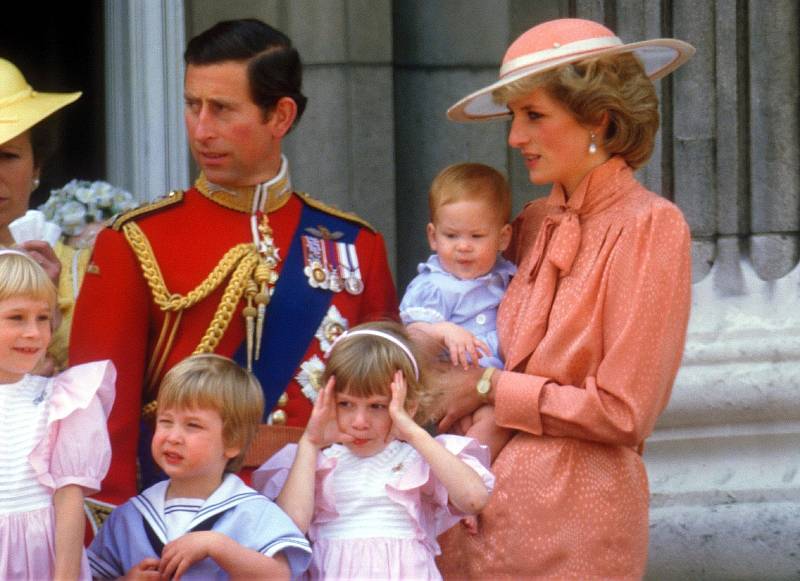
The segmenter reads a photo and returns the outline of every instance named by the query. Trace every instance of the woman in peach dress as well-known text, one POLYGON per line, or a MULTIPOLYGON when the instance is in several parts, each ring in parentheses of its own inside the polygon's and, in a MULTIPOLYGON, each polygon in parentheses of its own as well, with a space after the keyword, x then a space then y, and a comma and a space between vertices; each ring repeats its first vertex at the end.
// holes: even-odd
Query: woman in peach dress
POLYGON ((446 578, 640 578, 645 572, 648 541, 648 482, 641 455, 644 442, 667 403, 682 355, 690 305, 690 231, 678 207, 639 185, 633 173, 650 157, 659 123, 658 102, 652 82, 683 64, 695 50, 690 45, 670 38, 625 44, 600 23, 566 18, 541 24, 524 33, 507 50, 499 81, 461 100, 447 112, 451 119, 461 121, 511 117, 509 145, 520 150, 534 184, 553 184, 549 197, 529 202, 514 223, 514 239, 506 256, 519 266, 500 308, 497 324, 505 370, 446 370, 438 378, 450 389, 440 429, 445 430, 486 402, 494 406, 496 425, 514 433, 491 466, 498 480, 489 505, 479 517, 476 530, 458 526, 443 537, 442 571, 446 578))

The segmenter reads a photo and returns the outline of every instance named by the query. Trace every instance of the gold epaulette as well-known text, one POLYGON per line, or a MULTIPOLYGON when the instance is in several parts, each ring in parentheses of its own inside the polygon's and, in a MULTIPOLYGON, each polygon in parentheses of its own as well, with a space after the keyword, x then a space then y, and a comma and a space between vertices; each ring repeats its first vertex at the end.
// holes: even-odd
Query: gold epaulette
POLYGON ((365 227, 374 233, 378 231, 369 223, 354 213, 347 212, 331 206, 312 197, 308 194, 303 192, 296 192, 303 201, 312 207, 319 210, 337 217, 354 222, 365 227))
POLYGON ((184 192, 180 190, 176 190, 170 192, 165 196, 151 203, 145 204, 121 214, 115 219, 111 227, 114 230, 119 231, 125 223, 141 216, 173 205, 182 202, 184 196, 184 192))

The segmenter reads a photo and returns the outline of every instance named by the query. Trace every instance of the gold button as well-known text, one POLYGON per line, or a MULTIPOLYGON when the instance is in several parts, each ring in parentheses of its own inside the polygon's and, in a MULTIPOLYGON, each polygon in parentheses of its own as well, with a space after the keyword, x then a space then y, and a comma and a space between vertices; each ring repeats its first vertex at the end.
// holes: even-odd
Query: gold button
POLYGON ((277 425, 282 425, 286 423, 287 419, 286 412, 280 409, 272 412, 271 417, 272 424, 277 425))
POLYGON ((288 399, 288 395, 285 391, 279 398, 277 402, 277 406, 280 407, 284 407, 287 405, 289 398, 288 399))

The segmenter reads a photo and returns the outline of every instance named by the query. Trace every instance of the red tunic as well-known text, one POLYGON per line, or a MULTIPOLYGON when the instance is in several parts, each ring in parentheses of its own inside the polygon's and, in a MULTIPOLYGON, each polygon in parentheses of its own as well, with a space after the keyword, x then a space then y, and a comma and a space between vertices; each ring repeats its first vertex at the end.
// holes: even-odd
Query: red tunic
MULTIPOLYGON (((106 229, 100 235, 76 306, 70 344, 70 364, 110 358, 118 369, 117 396, 109 421, 113 455, 111 467, 98 499, 118 505, 137 493, 136 459, 142 403, 154 398, 155 394, 143 394, 144 376, 164 320, 164 314, 155 303, 136 256, 121 230, 106 229)), ((134 220, 148 238, 169 292, 184 295, 203 281, 229 249, 238 244, 252 241, 249 211, 241 211, 220 205, 193 188, 185 193, 182 201, 143 214, 134 220)), ((360 224, 355 243, 364 285, 363 294, 333 293, 331 302, 351 326, 367 321, 389 317, 397 319, 397 296, 388 265, 383 237, 378 233, 360 224)), ((165 371, 194 352, 213 317, 228 280, 196 305, 185 310, 164 367, 165 371)), ((305 198, 291 193, 286 203, 268 215, 276 246, 284 259, 294 237, 301 234, 297 229, 305 198)), ((305 426, 311 410, 311 403, 302 393, 296 381, 292 379, 286 389, 288 401, 283 407, 289 426, 305 426)), ((245 326, 241 311, 245 301, 241 302, 214 352, 232 357, 245 339, 245 326)), ((322 354, 319 341, 313 338, 303 359, 294 363, 295 367, 315 354, 322 354)), ((269 358, 269 353, 261 353, 261 358, 269 358)), ((269 310, 265 324, 269 326, 269 310)))

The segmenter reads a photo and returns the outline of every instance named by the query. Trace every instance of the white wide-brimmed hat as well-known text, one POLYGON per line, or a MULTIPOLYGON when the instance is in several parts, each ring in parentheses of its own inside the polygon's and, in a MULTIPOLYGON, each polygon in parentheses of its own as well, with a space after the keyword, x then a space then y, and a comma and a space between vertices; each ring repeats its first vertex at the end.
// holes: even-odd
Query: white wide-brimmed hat
POLYGON ((0 58, 0 144, 3 144, 26 131, 61 108, 75 101, 81 96, 81 92, 65 93, 41 93, 33 90, 17 67, 8 60, 0 58))
POLYGON ((590 58, 632 52, 640 59, 649 78, 655 80, 668 74, 684 63, 694 54, 695 50, 690 44, 676 39, 654 39, 625 44, 609 29, 597 22, 581 19, 558 19, 545 22, 526 31, 511 44, 503 58, 498 81, 463 98, 450 108, 447 113, 449 119, 457 121, 480 121, 507 117, 511 114, 506 106, 495 102, 492 97, 493 91, 512 82, 567 64, 590 58))

